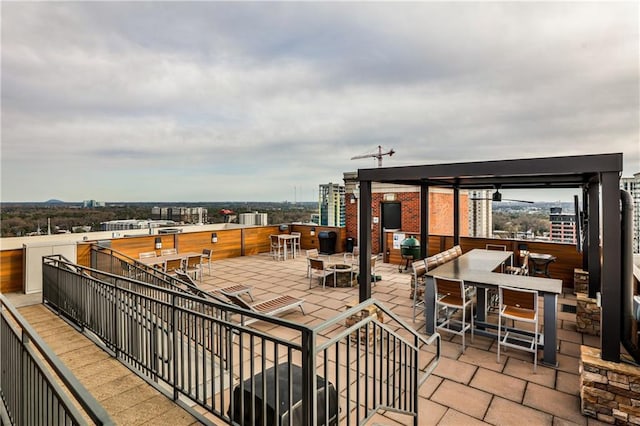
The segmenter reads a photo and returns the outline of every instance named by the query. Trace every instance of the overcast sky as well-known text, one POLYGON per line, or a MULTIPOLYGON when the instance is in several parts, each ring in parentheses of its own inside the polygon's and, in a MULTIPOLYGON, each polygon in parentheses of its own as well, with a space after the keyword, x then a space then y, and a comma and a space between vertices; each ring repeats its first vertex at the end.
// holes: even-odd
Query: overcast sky
MULTIPOLYGON (((1 81, 2 86, 1 201, 85 200, 118 201, 305 201, 315 200, 320 183, 341 182, 345 171, 377 166, 374 158, 351 160, 353 156, 376 152, 378 144, 397 153, 382 160, 384 166, 623 152, 625 177, 640 172, 640 104, 639 11, 638 2, 618 3, 481 3, 376 3, 70 2, 34 3, 1 1, 1 81)), ((529 197, 554 202, 555 193, 529 197)))

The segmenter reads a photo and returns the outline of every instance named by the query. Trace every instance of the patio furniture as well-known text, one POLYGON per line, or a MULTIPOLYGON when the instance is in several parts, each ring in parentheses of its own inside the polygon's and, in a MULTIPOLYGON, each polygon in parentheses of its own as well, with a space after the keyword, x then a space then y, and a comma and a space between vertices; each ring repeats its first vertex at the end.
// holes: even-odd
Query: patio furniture
POLYGON ((275 260, 284 260, 284 255, 283 248, 281 245, 280 239, 279 239, 278 235, 272 234, 274 235, 270 235, 270 253, 271 257, 275 260))
POLYGON ((140 252, 139 255, 139 259, 144 259, 157 257, 157 255, 155 251, 151 251, 147 252, 140 252))
POLYGON ((213 251, 210 249, 208 249, 204 248, 202 254, 202 260, 207 262, 208 267, 209 275, 211 275, 212 259, 213 251))
POLYGON ((200 293, 204 293, 215 296, 214 293, 224 294, 225 295, 230 294, 238 297, 246 293, 252 301, 254 300, 252 293, 252 287, 240 284, 228 286, 221 288, 217 288, 210 291, 206 291, 200 288, 196 281, 191 278, 192 277, 182 270, 176 270, 176 277, 187 286, 187 290, 196 293, 196 295, 200 295, 200 293))
POLYGON ((163 268, 164 273, 174 276, 176 275, 176 270, 182 270, 183 268, 183 260, 180 256, 175 258, 167 259, 164 261, 163 268))
MULTIPOLYGON (((465 284, 475 286, 479 289, 476 294, 477 300, 476 317, 474 321, 475 327, 475 334, 496 338, 495 325, 486 321, 486 303, 484 289, 505 286, 536 291, 543 296, 543 310, 544 314, 543 327, 543 332, 539 338, 538 348, 543 349, 543 363, 553 367, 557 367, 557 305, 558 295, 562 293, 562 280, 528 276, 513 275, 491 272, 510 256, 510 252, 493 251, 474 249, 454 260, 427 272, 428 277, 438 276, 465 280, 465 284)), ((434 287, 432 283, 432 278, 428 278, 425 294, 425 326, 427 334, 433 334, 435 330, 434 320, 435 300, 434 287)))
POLYGON ((257 313, 270 316, 274 316, 280 313, 299 307, 302 313, 304 314, 303 304, 305 300, 286 295, 280 296, 264 301, 252 304, 249 304, 240 297, 230 292, 228 293, 221 289, 220 292, 234 304, 247 310, 257 313))
POLYGON ((416 319, 416 313, 418 306, 424 306, 424 298, 423 300, 425 281, 425 275, 427 271, 427 263, 425 258, 421 260, 415 261, 411 264, 413 275, 412 280, 413 287, 412 291, 413 305, 413 323, 416 319))
POLYGON ((162 249, 160 253, 161 257, 162 256, 174 255, 178 253, 176 248, 171 248, 167 249, 162 249))
POLYGON ((558 259, 554 256, 549 254, 533 253, 529 253, 529 259, 532 265, 531 272, 532 276, 540 275, 550 278, 549 269, 550 264, 556 261, 558 259))
POLYGON ((291 234, 277 234, 279 248, 280 247, 284 249, 282 254, 283 260, 287 260, 289 252, 289 247, 291 247, 292 258, 296 257, 297 253, 295 249, 295 242, 297 239, 299 243, 299 236, 295 235, 291 234))
POLYGON ((202 255, 198 254, 194 255, 190 255, 185 258, 184 264, 185 272, 188 274, 193 273, 195 279, 198 280, 198 277, 202 281, 202 255))
MULTIPOLYGON (((372 255, 370 260, 371 276, 373 284, 374 286, 376 283, 378 278, 376 275, 376 261, 378 256, 376 255, 372 255)), ((352 265, 353 275, 358 275, 359 273, 359 265, 360 264, 356 263, 352 265)))
POLYGON ((505 268, 505 272, 514 275, 529 275, 529 254, 530 253, 526 252, 522 260, 522 265, 520 266, 508 266, 505 268))
POLYGON ((465 335, 467 331, 471 331, 471 338, 473 342, 474 331, 473 300, 467 294, 465 287, 464 281, 459 279, 450 279, 434 276, 433 280, 436 297, 436 306, 434 320, 437 331, 446 332, 456 334, 462 336, 462 352, 465 353, 465 335), (439 316, 440 308, 443 308, 444 318, 439 322, 439 316), (469 322, 467 322, 466 308, 470 308, 469 322), (462 316, 458 319, 458 311, 462 316))
POLYGON ((307 258, 309 274, 309 288, 313 287, 312 286, 313 277, 322 279, 322 284, 323 288, 325 288, 327 276, 333 274, 333 270, 329 270, 325 265, 324 260, 317 258, 307 258))
POLYGON ((291 240, 293 252, 294 254, 294 259, 297 255, 299 251, 300 253, 301 247, 301 236, 302 236, 301 232, 291 232, 290 235, 295 238, 291 240))
POLYGON ((346 264, 356 264, 357 266, 360 251, 358 246, 354 246, 352 252, 345 252, 343 255, 343 262, 346 264))
POLYGON ((528 351, 533 353, 534 357, 534 372, 536 371, 537 363, 538 337, 538 292, 534 290, 528 290, 509 287, 501 286, 498 288, 499 294, 499 310, 498 333, 497 363, 501 362, 500 361, 501 346, 528 351), (516 328, 516 322, 521 322, 533 324, 533 332, 523 330, 516 328), (509 319, 513 321, 513 327, 509 328, 503 328, 503 319, 509 319))

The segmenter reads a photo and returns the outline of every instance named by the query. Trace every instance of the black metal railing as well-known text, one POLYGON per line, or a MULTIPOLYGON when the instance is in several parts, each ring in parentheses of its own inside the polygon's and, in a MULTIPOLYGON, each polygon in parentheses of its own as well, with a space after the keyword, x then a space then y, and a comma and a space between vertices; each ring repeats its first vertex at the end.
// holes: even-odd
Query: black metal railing
POLYGON ((33 329, 4 296, 0 295, 0 366, 2 373, 0 379, 0 394, 2 409, 2 424, 25 425, 76 425, 92 423, 100 425, 114 424, 107 413, 43 341, 33 329))
MULTIPOLYGON (((269 424, 285 422, 291 424, 363 424, 379 409, 396 411, 413 416, 414 424, 418 424, 418 388, 437 363, 440 353, 440 340, 437 334, 426 340, 375 300, 357 306, 326 323, 313 328, 274 317, 267 316, 167 287, 160 287, 124 276, 71 264, 59 255, 43 258, 43 301, 94 334, 121 360, 184 406, 196 404, 229 424, 269 424), (340 333, 335 333, 335 326, 348 316, 370 308, 379 309, 399 325, 403 335, 372 317, 364 317, 340 333), (437 342, 435 353, 425 352, 433 359, 421 373, 419 360, 421 347, 437 342), (236 320, 237 316, 267 323, 269 327, 252 328, 236 320)), ((204 423, 208 420, 197 411, 189 409, 191 413, 204 423)))

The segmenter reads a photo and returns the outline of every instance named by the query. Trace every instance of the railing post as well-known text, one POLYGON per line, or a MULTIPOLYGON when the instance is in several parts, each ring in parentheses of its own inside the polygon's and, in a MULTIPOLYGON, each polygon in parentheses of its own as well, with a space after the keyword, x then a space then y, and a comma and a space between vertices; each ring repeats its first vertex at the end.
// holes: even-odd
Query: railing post
POLYGON ((113 311, 114 319, 113 317, 114 331, 114 345, 115 357, 119 359, 119 324, 118 317, 119 319, 118 310, 118 284, 117 279, 114 283, 114 291, 113 298, 114 306, 113 311))
POLYGON ((303 416, 306 425, 313 426, 317 425, 317 381, 315 361, 315 331, 307 329, 303 331, 301 344, 302 352, 302 384, 303 388, 302 397, 302 403, 303 416))
POLYGON ((176 307, 176 296, 171 294, 172 318, 172 331, 173 343, 172 347, 173 355, 171 358, 173 366, 173 381, 172 385, 173 393, 173 398, 177 401, 179 396, 177 388, 178 378, 178 364, 177 360, 178 350, 178 337, 177 333, 178 315, 176 307))
POLYGON ((20 343, 21 347, 20 368, 20 388, 22 393, 22 397, 20 401, 20 412, 22 417, 21 421, 27 424, 28 418, 29 406, 31 402, 31 399, 28 394, 27 377, 27 361, 29 356, 26 347, 29 341, 29 337, 23 328, 21 335, 21 341, 20 343))

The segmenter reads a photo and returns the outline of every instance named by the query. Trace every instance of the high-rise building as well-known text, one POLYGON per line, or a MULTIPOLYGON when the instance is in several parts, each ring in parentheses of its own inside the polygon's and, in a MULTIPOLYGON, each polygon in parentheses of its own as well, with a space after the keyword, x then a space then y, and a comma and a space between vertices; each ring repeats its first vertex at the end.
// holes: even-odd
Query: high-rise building
POLYGON ((575 215, 572 213, 563 213, 561 207, 552 207, 550 210, 550 240, 552 241, 576 244, 576 232, 575 215))
POLYGON ((629 192, 633 200, 633 234, 632 241, 634 254, 640 254, 640 171, 632 177, 622 177, 620 181, 620 188, 629 192))
POLYGON ((345 227, 345 187, 342 185, 330 183, 328 184, 321 184, 319 187, 319 209, 320 221, 319 225, 324 226, 334 226, 345 227))
POLYGON ((469 236, 473 237, 492 238, 493 233, 492 214, 492 192, 489 190, 469 190, 468 193, 469 198, 468 209, 469 214, 468 215, 469 236))

